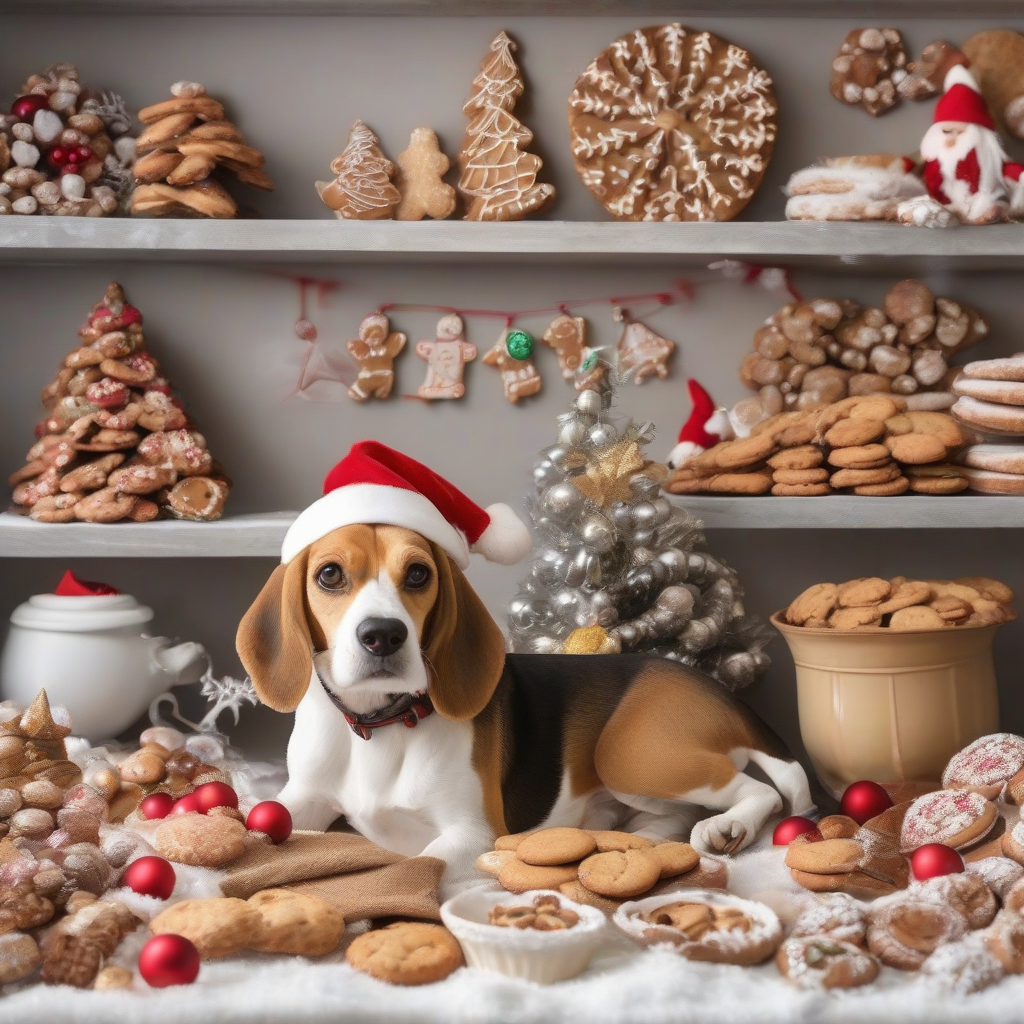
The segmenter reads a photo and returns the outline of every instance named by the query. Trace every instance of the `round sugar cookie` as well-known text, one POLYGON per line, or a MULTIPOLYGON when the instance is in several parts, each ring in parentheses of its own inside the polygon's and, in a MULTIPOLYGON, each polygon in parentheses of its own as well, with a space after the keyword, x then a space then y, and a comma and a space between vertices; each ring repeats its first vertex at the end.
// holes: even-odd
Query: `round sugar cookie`
POLYGON ((900 836, 901 851, 908 853, 927 843, 941 843, 956 849, 968 846, 985 836, 995 824, 998 814, 995 805, 979 794, 964 790, 943 789, 925 795, 915 800, 907 810, 903 820, 900 836))
POLYGON ((419 985, 439 982, 465 963, 460 945, 453 935, 441 925, 417 922, 399 922, 382 929, 367 932, 356 937, 346 950, 346 961, 354 968, 385 982, 401 985, 419 985))
POLYGON ((659 880, 661 872, 661 862, 649 849, 630 849, 623 851, 612 851, 594 854, 582 862, 579 867, 579 880, 584 886, 600 895, 617 898, 627 898, 645 893, 659 880))
POLYGON ((824 935, 809 936, 792 936, 783 942, 776 955, 776 963, 782 976, 800 988, 811 989, 843 989, 859 987, 871 983, 878 975, 880 967, 874 956, 852 943, 824 935))
POLYGON ((547 866, 562 865, 577 862, 592 853, 597 848, 595 838, 583 829, 568 827, 555 827, 538 831, 527 837, 516 847, 515 855, 526 864, 537 866, 547 866))
POLYGON ((1008 781, 1024 767, 1024 738, 1010 733, 997 733, 981 737, 968 745, 950 759, 942 775, 942 786, 948 789, 970 789, 989 799, 998 797, 1008 781))

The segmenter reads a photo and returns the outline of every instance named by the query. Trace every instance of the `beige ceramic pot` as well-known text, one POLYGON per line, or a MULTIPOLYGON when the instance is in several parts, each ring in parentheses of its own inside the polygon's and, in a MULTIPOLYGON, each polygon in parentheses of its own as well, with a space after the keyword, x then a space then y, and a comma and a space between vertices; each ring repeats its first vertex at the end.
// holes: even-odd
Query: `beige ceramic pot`
POLYGON ((937 782, 950 756, 978 737, 999 730, 999 711, 992 647, 997 625, 921 631, 892 631, 886 628, 840 630, 797 627, 785 623, 779 611, 770 620, 788 642, 796 667, 799 719, 802 739, 821 782, 838 797, 850 782, 867 778, 880 783, 937 782))

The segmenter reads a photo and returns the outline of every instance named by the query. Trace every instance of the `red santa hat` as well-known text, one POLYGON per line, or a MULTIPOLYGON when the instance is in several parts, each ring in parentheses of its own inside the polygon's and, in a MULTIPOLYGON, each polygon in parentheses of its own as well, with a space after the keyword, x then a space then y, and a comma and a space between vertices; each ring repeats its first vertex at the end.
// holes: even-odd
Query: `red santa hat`
POLYGON ((281 560, 286 564, 308 545, 343 526, 357 524, 384 524, 412 529, 441 547, 463 568, 468 567, 470 551, 482 554, 487 560, 511 566, 528 554, 532 544, 529 530, 509 506, 501 503, 481 508, 450 483, 419 462, 376 441, 358 441, 324 479, 324 495, 304 510, 290 527, 283 541, 281 560))
POLYGON ((956 65, 947 72, 944 82, 944 93, 936 105, 933 122, 962 122, 977 125, 994 131, 996 127, 975 79, 964 65, 956 65))
POLYGON ((707 423, 716 412, 717 406, 707 391, 694 379, 689 379, 687 383, 693 409, 688 419, 679 432, 678 443, 690 442, 706 450, 712 448, 720 442, 721 438, 708 432, 705 428, 707 423))

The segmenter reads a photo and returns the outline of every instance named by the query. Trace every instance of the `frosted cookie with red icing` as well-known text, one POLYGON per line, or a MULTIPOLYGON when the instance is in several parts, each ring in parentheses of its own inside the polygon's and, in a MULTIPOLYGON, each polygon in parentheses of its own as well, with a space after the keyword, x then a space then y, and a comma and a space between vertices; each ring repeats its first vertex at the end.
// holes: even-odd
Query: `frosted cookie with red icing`
POLYGON ((983 838, 993 827, 998 816, 996 806, 980 794, 966 790, 953 790, 945 789, 924 795, 912 803, 903 819, 900 836, 901 852, 908 853, 928 843, 941 843, 956 849, 966 847, 983 838))
POLYGON ((1002 793, 1006 783, 1024 767, 1024 738, 1010 733, 997 733, 978 738, 951 758, 943 772, 942 781, 944 788, 970 790, 990 799, 995 799, 1002 793))

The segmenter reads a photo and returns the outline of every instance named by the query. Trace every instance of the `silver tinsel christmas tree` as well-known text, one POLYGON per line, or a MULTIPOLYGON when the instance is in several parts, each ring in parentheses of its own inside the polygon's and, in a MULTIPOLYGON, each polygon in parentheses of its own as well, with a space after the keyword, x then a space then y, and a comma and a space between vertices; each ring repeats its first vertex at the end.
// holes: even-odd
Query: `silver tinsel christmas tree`
POLYGON ((735 571, 705 551, 701 523, 660 493, 666 467, 645 459, 642 451, 654 437, 651 423, 617 426, 610 415, 616 381, 614 369, 590 351, 576 376, 577 396, 570 410, 559 417, 557 443, 542 451, 534 469, 535 491, 526 501, 538 542, 530 572, 508 608, 512 651, 540 653, 650 653, 696 666, 733 691, 748 685, 769 666, 764 649, 772 634, 743 610, 743 591, 735 571))

